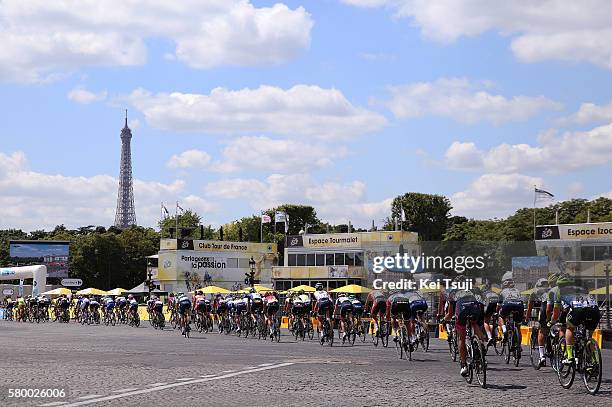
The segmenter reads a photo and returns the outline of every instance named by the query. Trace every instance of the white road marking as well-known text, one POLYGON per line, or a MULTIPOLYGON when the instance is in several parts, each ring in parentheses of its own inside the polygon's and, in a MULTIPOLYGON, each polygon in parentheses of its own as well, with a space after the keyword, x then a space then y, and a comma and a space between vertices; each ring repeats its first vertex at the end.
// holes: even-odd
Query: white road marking
POLYGON ((40 407, 51 407, 60 406, 68 403, 65 401, 55 401, 57 402, 53 402, 45 404, 40 405, 40 407))
POLYGON ((237 371, 235 370, 226 370, 224 371, 220 372, 222 373, 233 373, 237 371))
POLYGON ((279 368, 285 367, 295 364, 288 362, 254 369, 252 370, 247 370, 230 373, 220 376, 196 379, 191 381, 187 381, 176 383, 160 385, 160 386, 147 389, 138 390, 134 391, 92 399, 81 401, 79 401, 63 405, 66 407, 74 407, 106 401, 109 401, 130 396, 140 395, 177 387, 229 378, 245 374, 279 368))
POLYGON ((97 395, 93 394, 95 395, 89 395, 78 397, 78 399, 80 399, 84 400, 96 398, 101 397, 101 395, 97 395))
POLYGON ((217 376, 214 374, 209 374, 207 375, 202 375, 199 377, 203 378, 207 378, 217 376))
POLYGON ((257 365, 263 367, 274 365, 271 363, 264 363, 262 364, 257 365))
POLYGON ((195 379, 193 378, 179 378, 175 380, 179 381, 187 381, 195 379))
POLYGON ((165 385, 169 384, 166 382, 162 382, 158 383, 148 384, 149 387, 156 387, 165 385))
POLYGON ((121 393, 131 391, 138 390, 138 388, 125 388, 127 389, 113 390, 113 393, 121 393))

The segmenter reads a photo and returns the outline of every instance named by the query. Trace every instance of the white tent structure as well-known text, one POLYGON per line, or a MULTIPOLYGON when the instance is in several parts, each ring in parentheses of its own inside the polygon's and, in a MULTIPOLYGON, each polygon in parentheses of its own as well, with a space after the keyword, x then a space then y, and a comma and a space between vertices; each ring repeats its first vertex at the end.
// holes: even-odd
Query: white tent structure
POLYGON ((47 270, 46 266, 42 265, 38 265, 36 266, 28 266, 18 267, 0 268, 0 280, 33 279, 32 296, 38 296, 42 290, 46 290, 47 270))

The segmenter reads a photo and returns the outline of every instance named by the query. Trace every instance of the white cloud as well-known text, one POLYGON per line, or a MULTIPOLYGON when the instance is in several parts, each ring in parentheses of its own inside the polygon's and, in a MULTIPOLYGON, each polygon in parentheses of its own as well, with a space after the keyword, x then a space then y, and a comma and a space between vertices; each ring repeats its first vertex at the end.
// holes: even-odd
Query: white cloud
POLYGON ((286 90, 271 86, 261 86, 255 89, 245 89, 234 91, 223 88, 215 88, 208 94, 190 94, 177 92, 154 94, 143 89, 135 90, 129 97, 129 102, 144 114, 148 123, 154 127, 166 130, 221 134, 234 134, 262 132, 295 136, 317 137, 329 139, 348 138, 380 130, 386 123, 386 119, 381 115, 363 108, 353 106, 340 91, 333 89, 324 89, 317 86, 297 85, 286 90))
POLYGON ((612 2, 605 0, 586 0, 578 1, 556 0, 540 1, 520 0, 500 2, 485 0, 341 0, 346 3, 364 7, 385 6, 393 10, 396 17, 409 17, 420 30, 424 37, 437 41, 448 43, 452 42, 463 36, 472 37, 490 31, 495 31, 505 36, 511 37, 511 49, 519 59, 528 62, 536 62, 546 60, 557 60, 577 62, 586 62, 612 69, 612 29, 608 20, 612 12, 612 2))
POLYGON ((175 48, 172 58, 196 68, 206 68, 222 65, 245 65, 276 64, 292 59, 309 46, 313 22, 309 14, 301 7, 290 9, 283 4, 257 8, 247 0, 184 0, 177 2, 158 0, 107 0, 103 2, 92 0, 5 0, 0 3, 0 42, 4 46, 0 57, 0 79, 30 82, 45 81, 84 66, 118 65, 123 66, 144 64, 147 59, 147 41, 160 38, 169 41, 175 48))
POLYGON ((538 137, 539 146, 533 146, 526 144, 501 144, 487 151, 480 150, 472 143, 466 143, 454 142, 448 149, 446 153, 446 161, 450 167, 460 169, 470 169, 479 168, 490 172, 505 173, 531 171, 536 171, 557 174, 589 167, 604 165, 612 163, 612 123, 586 131, 566 132, 559 136, 553 131, 545 132, 538 137))
POLYGON ((263 136, 243 136, 231 141, 223 151, 223 160, 217 163, 212 168, 218 171, 227 172, 254 170, 304 172, 314 169, 330 166, 335 158, 342 157, 348 154, 347 149, 343 147, 334 146, 319 142, 306 142, 294 139, 274 139, 263 136))
POLYGON ((612 101, 604 105, 598 105, 591 103, 582 103, 577 112, 572 115, 559 119, 559 124, 563 125, 570 124, 581 124, 597 122, 608 122, 612 121, 612 101))
MULTIPOLYGON (((6 154, 0 153, 0 206, 4 209, 0 221, 0 228, 21 228, 25 230, 50 229, 59 224, 64 224, 68 227, 77 227, 90 224, 109 226, 114 223, 118 182, 116 178, 106 175, 98 175, 90 177, 55 175, 33 171, 29 169, 25 155, 21 153, 6 154)), ((137 221, 139 225, 155 226, 160 216, 160 201, 170 202, 174 201, 184 193, 185 183, 179 179, 169 184, 135 179, 134 189, 137 221)), ((216 206, 200 198, 188 196, 185 200, 202 209, 212 210, 216 206)))
POLYGON ((331 181, 320 183, 308 175, 294 174, 285 175, 273 174, 264 180, 239 178, 225 179, 209 183, 205 189, 209 196, 227 199, 246 199, 254 210, 260 210, 265 209, 285 203, 296 203, 314 205, 320 218, 335 223, 345 223, 350 220, 355 226, 369 227, 373 219, 378 222, 383 218, 389 215, 392 199, 388 199, 378 202, 371 202, 366 199, 366 185, 358 180, 347 183, 340 183, 331 181))
POLYGON ((465 191, 454 193, 450 199, 453 207, 452 214, 480 219, 509 216, 518 208, 526 207, 533 202, 534 186, 543 187, 543 179, 514 173, 512 174, 484 174, 473 181, 465 191))
POLYGON ((390 87, 392 98, 385 103, 397 118, 411 118, 429 115, 448 117, 461 122, 468 123, 486 121, 496 124, 512 121, 521 121, 526 120, 544 110, 559 109, 561 105, 543 96, 515 96, 508 98, 504 96, 491 94, 483 89, 491 84, 472 82, 463 78, 442 78, 432 82, 423 82, 390 87))
POLYGON ((82 104, 88 104, 94 102, 104 100, 108 94, 105 92, 95 93, 90 91, 83 88, 73 88, 67 95, 68 99, 77 103, 82 104))
POLYGON ((204 151, 194 150, 188 150, 178 154, 172 155, 166 165, 170 168, 202 168, 206 167, 209 163, 211 159, 210 155, 204 151))

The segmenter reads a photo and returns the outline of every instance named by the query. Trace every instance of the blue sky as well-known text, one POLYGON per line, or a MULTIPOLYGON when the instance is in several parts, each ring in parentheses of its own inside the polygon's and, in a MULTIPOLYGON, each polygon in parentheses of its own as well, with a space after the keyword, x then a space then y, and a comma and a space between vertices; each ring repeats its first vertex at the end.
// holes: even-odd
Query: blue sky
POLYGON ((65 225, 112 224, 114 219, 123 109, 129 109, 138 224, 156 224, 161 200, 171 209, 176 200, 202 214, 206 222, 217 225, 284 202, 313 204, 323 220, 367 225, 388 215, 391 198, 410 191, 444 194, 452 200, 455 214, 479 218, 503 217, 533 201, 533 185, 552 191, 558 200, 579 197, 612 196, 612 187, 607 179, 612 158, 611 40, 605 16, 612 12, 607 2, 589 1, 579 4, 559 0, 528 8, 521 2, 503 5, 473 1, 364 0, 286 1, 280 4, 266 1, 185 1, 175 5, 137 0, 116 4, 81 1, 8 0, 0 4, 0 36, 7 48, 0 60, 0 107, 3 112, 0 152, 0 202, 5 209, 0 226, 30 230, 65 225))

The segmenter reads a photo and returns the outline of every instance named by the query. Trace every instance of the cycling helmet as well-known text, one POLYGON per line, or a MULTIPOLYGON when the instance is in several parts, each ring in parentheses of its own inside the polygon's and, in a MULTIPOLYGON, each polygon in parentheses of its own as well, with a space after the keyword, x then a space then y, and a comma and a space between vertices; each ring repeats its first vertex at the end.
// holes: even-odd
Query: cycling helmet
POLYGON ((315 289, 318 291, 322 291, 323 289, 323 285, 322 283, 318 283, 315 285, 315 289))
POLYGON ((550 285, 549 284, 548 280, 544 278, 541 278, 537 280, 535 284, 535 288, 546 288, 550 285))
POLYGON ((172 291, 169 295, 169 297, 174 297, 175 295, 172 291))
POLYGON ((513 272, 511 271, 507 271, 509 272, 504 273, 502 277, 502 284, 504 281, 513 280, 513 272))
POLYGON ((179 297, 183 296, 185 294, 182 292, 180 292, 176 295, 179 297))
POLYGON ((198 290, 196 294, 199 295, 203 295, 203 292, 200 290, 198 290))
POLYGON ((567 273, 563 273, 558 277, 557 282, 557 284, 560 285, 567 285, 575 283, 575 281, 574 277, 567 273))
MULTIPOLYGON (((132 294, 129 294, 128 296, 128 300, 129 298, 130 300, 134 298, 132 294)), ((85 297, 87 297, 86 295, 85 297)))
POLYGON ((463 282, 467 279, 466 278, 464 275, 460 274, 461 275, 457 275, 453 280, 455 282, 463 282))
POLYGON ((356 297, 354 294, 350 294, 352 295, 349 295, 349 299, 353 300, 357 298, 356 297))
POLYGON ((510 279, 502 281, 502 288, 512 288, 516 285, 515 284, 513 279, 510 279))
POLYGON ((551 287, 557 284, 557 282, 559 275, 556 273, 550 273, 547 278, 548 284, 551 287))
POLYGON ((303 295, 304 294, 304 290, 299 290, 298 293, 298 295, 303 295))
POLYGON ((252 287, 249 289, 249 293, 256 293, 256 289, 252 287))

